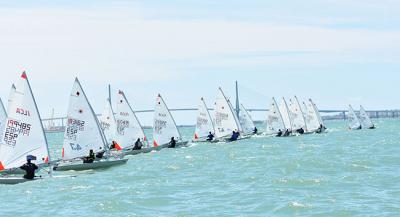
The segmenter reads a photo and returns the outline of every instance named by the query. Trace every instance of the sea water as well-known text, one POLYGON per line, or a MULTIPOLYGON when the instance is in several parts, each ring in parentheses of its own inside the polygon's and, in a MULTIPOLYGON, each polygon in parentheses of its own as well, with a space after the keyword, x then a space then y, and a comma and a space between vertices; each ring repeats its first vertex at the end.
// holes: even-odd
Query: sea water
MULTIPOLYGON (((373 130, 347 131, 345 121, 327 121, 328 133, 317 135, 309 135, 287 138, 257 137, 227 144, 193 144, 188 148, 168 149, 157 152, 132 156, 126 165, 100 171, 57 173, 57 175, 74 174, 76 178, 61 178, 47 179, 10 186, 0 185, 0 216, 176 216, 363 216, 400 216, 400 120, 381 119, 376 121, 377 129, 373 130)), ((60 156, 63 133, 47 134, 54 158, 60 156)), ((194 128, 180 128, 185 139, 192 138, 194 128)))

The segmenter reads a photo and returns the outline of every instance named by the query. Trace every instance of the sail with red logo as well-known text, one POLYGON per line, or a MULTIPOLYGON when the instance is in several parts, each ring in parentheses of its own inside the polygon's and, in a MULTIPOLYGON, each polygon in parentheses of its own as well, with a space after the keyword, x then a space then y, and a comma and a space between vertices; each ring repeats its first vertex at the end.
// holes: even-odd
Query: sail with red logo
MULTIPOLYGON (((163 99, 160 94, 159 94, 156 100, 156 103, 154 111, 153 128, 153 146, 156 147, 160 146, 162 147, 168 145, 171 141, 172 136, 176 141, 177 145, 182 142, 182 138, 180 133, 176 125, 175 121, 163 99)), ((183 142, 186 143, 188 142, 183 142)))
POLYGON ((227 138, 231 136, 233 131, 240 131, 241 129, 238 119, 237 119, 232 107, 230 105, 221 88, 219 88, 217 94, 214 111, 214 116, 215 132, 216 138, 227 138))
POLYGON ((214 124, 212 118, 205 102, 204 98, 201 98, 198 108, 196 124, 194 139, 194 141, 206 141, 207 138, 210 132, 215 135, 214 124))
POLYGON ((147 140, 143 129, 136 115, 128 101, 123 91, 118 91, 116 107, 116 114, 115 116, 117 124, 117 135, 116 139, 119 146, 123 149, 127 149, 133 147, 135 143, 139 138, 146 148, 147 144, 147 140))
POLYGON ((292 119, 292 123, 293 129, 291 130, 296 131, 302 129, 305 131, 307 131, 307 126, 304 114, 300 104, 297 97, 295 95, 294 98, 289 100, 289 109, 290 115, 292 119))
POLYGON ((69 104, 67 115, 67 121, 65 130, 62 154, 63 160, 69 160, 86 156, 88 155, 90 150, 92 150, 96 153, 104 150, 106 146, 106 142, 96 116, 77 78, 76 78, 70 95, 69 104))
POLYGON ((48 148, 48 144, 45 135, 42 124, 41 119, 27 76, 25 72, 23 72, 20 78, 17 88, 11 91, 8 109, 8 114, 2 134, 0 145, 0 170, 18 168, 24 164, 28 155, 32 155, 36 157, 36 164, 41 164, 48 163, 50 159, 48 148))

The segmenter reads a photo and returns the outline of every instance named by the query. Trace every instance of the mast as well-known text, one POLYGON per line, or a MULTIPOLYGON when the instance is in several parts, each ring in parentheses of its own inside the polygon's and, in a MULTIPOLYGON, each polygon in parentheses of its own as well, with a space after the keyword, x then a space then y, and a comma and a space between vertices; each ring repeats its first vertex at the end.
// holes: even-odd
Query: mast
POLYGON ((111 86, 109 83, 108 88, 108 99, 110 102, 111 104, 111 86))
POLYGON ((237 80, 235 83, 236 95, 236 114, 238 118, 239 116, 240 108, 239 97, 238 84, 237 80))

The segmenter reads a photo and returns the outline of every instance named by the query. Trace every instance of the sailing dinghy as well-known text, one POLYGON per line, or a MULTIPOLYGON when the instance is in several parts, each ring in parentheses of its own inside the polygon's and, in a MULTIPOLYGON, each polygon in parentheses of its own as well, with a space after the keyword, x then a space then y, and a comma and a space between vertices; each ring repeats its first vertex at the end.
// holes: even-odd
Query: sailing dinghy
POLYGON ((267 121, 266 135, 278 135, 278 133, 284 133, 286 129, 285 126, 284 122, 277 103, 274 97, 273 96, 268 112, 267 117, 267 121))
POLYGON ((118 93, 116 107, 116 114, 115 116, 117 124, 117 133, 116 140, 119 147, 118 149, 122 150, 122 155, 133 155, 141 153, 148 153, 153 149, 148 144, 146 136, 142 127, 136 115, 128 101, 123 91, 119 90, 118 93), (143 146, 140 150, 133 150, 134 144, 139 139, 143 146))
POLYGON ((239 117, 239 121, 244 135, 251 135, 255 134, 255 131, 256 127, 252 118, 250 114, 243 105, 242 103, 240 106, 239 117))
POLYGON ((214 139, 210 141, 206 139, 209 137, 208 136, 210 133, 214 135, 215 135, 215 129, 213 121, 204 99, 205 98, 201 98, 199 103, 197 115, 197 119, 195 131, 194 138, 193 142, 216 142, 219 140, 214 139))
POLYGON ((308 131, 307 126, 305 119, 304 114, 301 107, 297 97, 295 95, 294 99, 290 99, 289 104, 289 108, 290 116, 292 120, 293 131, 297 133, 302 134, 306 133, 308 131))
POLYGON ((125 164, 128 159, 113 159, 109 157, 108 145, 107 144, 106 139, 95 114, 77 78, 76 77, 70 96, 67 117, 67 124, 64 135, 64 141, 62 151, 62 161, 53 169, 57 171, 78 170, 101 169, 108 168, 113 166, 125 164), (81 158, 88 156, 90 149, 97 153, 106 151, 106 156, 100 160, 96 160, 92 163, 83 163, 81 158))
POLYGON ((320 125, 316 112, 315 112, 313 107, 312 102, 309 101, 308 103, 303 102, 304 106, 305 117, 307 125, 307 131, 310 133, 318 132, 319 128, 320 130, 320 125))
POLYGON ((375 126, 369 116, 366 111, 362 105, 360 105, 360 120, 363 128, 368 129, 375 129, 375 126))
POLYGON ((283 96, 281 103, 279 107, 280 112, 282 116, 285 127, 285 131, 283 134, 284 136, 288 136, 292 134, 293 126, 291 114, 290 114, 288 106, 286 101, 284 97, 283 96))
MULTIPOLYGON (((100 124, 102 130, 106 139, 106 143, 108 148, 112 143, 114 141, 115 141, 117 129, 117 125, 110 99, 107 99, 106 102, 104 109, 102 113, 99 117, 98 120, 100 124)), ((117 150, 119 148, 118 143, 116 146, 117 150)))
POLYGON ((349 129, 352 130, 358 130, 362 129, 362 127, 361 123, 353 109, 351 105, 349 105, 348 117, 349 119, 349 129))
MULTIPOLYGON (((26 157, 31 154, 37 158, 35 162, 38 166, 40 168, 48 165, 50 158, 47 140, 43 128, 40 115, 26 74, 24 71, 20 78, 19 84, 17 89, 13 86, 11 91, 8 109, 8 113, 2 133, 0 144, 0 170, 2 174, 22 174, 25 172, 18 168, 26 162, 26 157)), ((0 184, 16 184, 33 180, 27 180, 21 177, 0 177, 0 184)))
POLYGON ((176 142, 175 147, 186 146, 188 143, 188 141, 183 141, 182 137, 176 125, 175 121, 168 108, 165 102, 160 94, 158 94, 154 111, 153 128, 153 149, 159 150, 165 148, 169 148, 171 139, 173 136, 176 142))
MULTIPOLYGON (((239 121, 230 103, 225 96, 221 88, 219 88, 217 94, 214 111, 215 134, 216 139, 220 140, 229 141, 234 131, 235 132, 241 132, 241 127, 239 121)), ((240 135, 238 140, 248 138, 240 135)))

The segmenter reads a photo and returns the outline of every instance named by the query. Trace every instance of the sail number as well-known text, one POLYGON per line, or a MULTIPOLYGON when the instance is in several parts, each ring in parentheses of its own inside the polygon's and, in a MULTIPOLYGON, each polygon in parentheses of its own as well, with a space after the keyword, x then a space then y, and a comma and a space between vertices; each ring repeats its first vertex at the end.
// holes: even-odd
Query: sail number
POLYGON ((72 150, 77 151, 82 150, 81 146, 78 144, 70 143, 70 146, 72 150))
POLYGON ((31 125, 29 124, 10 119, 7 123, 3 140, 5 142, 5 146, 6 145, 13 147, 15 146, 18 138, 18 136, 28 136, 30 135, 31 125))

